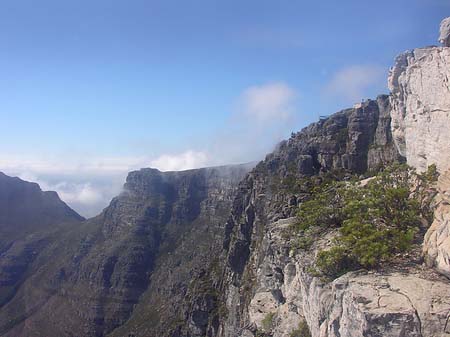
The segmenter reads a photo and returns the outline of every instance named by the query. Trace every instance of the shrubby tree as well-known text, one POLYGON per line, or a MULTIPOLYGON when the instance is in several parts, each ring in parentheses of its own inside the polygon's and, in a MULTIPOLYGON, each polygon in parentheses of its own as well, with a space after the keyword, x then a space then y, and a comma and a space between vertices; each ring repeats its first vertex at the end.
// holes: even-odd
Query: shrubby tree
MULTIPOLYGON (((333 278, 351 270, 359 268, 373 268, 390 259, 396 254, 407 251, 411 246, 420 227, 422 213, 420 195, 412 195, 410 185, 412 178, 417 176, 414 170, 405 165, 395 165, 386 169, 368 181, 364 185, 359 182, 334 182, 318 187, 313 191, 310 199, 301 205, 298 214, 298 221, 295 228, 302 236, 301 242, 307 242, 308 233, 313 233, 312 228, 321 228, 325 230, 335 227, 339 229, 339 234, 336 238, 332 247, 318 253, 315 269, 316 273, 333 278)), ((421 182, 435 180, 435 174, 431 168, 426 178, 421 182)))

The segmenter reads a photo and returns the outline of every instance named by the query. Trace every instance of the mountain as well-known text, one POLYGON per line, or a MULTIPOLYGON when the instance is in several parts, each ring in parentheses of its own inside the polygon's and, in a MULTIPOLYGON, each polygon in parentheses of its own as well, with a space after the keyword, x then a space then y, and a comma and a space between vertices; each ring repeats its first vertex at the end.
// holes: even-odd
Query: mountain
POLYGON ((14 295, 0 310, 0 325, 3 336, 105 336, 121 326, 128 332, 149 327, 154 331, 166 332, 177 322, 184 319, 190 305, 188 298, 200 290, 190 288, 191 280, 201 277, 206 267, 221 251, 223 227, 228 216, 235 189, 252 165, 239 165, 174 172, 163 172, 153 169, 144 169, 129 173, 122 194, 115 198, 102 214, 79 225, 59 233, 53 242, 42 249, 30 272, 14 295))
POLYGON ((61 201, 56 192, 43 192, 38 184, 27 182, 15 177, 10 177, 0 172, 0 305, 7 303, 30 271, 30 266, 35 260, 42 249, 52 241, 52 237, 57 231, 78 226, 84 219, 62 201, 61 201))
POLYGON ((59 198, 56 192, 49 191, 45 192, 41 190, 38 184, 24 181, 16 177, 10 177, 1 172, 0 173, 0 252, 14 240, 25 236, 25 235, 59 223, 74 221, 81 221, 85 219, 79 215, 62 201, 59 198))
POLYGON ((26 193, 13 204, 30 205, 25 210, 9 206, 10 197, 0 198, 2 214, 13 214, 29 235, 12 239, 0 256, 0 336, 189 337, 353 337, 357 336, 418 337, 450 336, 448 317, 450 310, 450 220, 450 157, 448 153, 450 121, 450 92, 448 80, 450 21, 445 19, 441 31, 442 47, 429 47, 407 52, 398 57, 389 77, 390 95, 382 95, 331 115, 293 134, 257 165, 242 165, 207 168, 177 172, 162 172, 149 168, 129 173, 122 193, 98 216, 84 221, 64 206, 73 221, 68 225, 61 213, 47 213, 47 203, 24 202, 26 193))

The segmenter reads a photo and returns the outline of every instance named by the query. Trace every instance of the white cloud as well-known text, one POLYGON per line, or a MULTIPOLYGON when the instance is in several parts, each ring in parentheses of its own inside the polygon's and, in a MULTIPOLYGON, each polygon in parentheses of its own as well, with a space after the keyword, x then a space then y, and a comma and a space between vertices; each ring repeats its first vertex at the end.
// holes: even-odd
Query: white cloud
POLYGON ((96 204, 102 201, 104 197, 100 189, 95 187, 90 183, 83 183, 79 184, 64 182, 62 182, 55 185, 46 185, 42 186, 47 190, 53 190, 57 191, 61 198, 66 202, 73 204, 81 204, 87 206, 92 204, 96 204))
POLYGON ((62 157, 0 156, 0 171, 13 176, 18 176, 25 180, 39 183, 42 189, 56 191, 62 199, 83 216, 89 217, 99 214, 102 209, 107 206, 111 199, 119 194, 128 172, 145 167, 153 167, 163 171, 175 171, 217 165, 248 162, 258 160, 271 151, 276 143, 287 136, 292 130, 292 122, 296 112, 297 94, 295 90, 285 83, 277 82, 247 88, 237 99, 237 108, 230 120, 212 134, 201 146, 188 148, 184 151, 164 154, 157 157, 142 156, 132 157, 103 157, 81 156, 62 157))
POLYGON ((286 84, 281 82, 271 83, 259 86, 254 86, 245 90, 240 100, 240 109, 241 113, 255 120, 260 123, 269 123, 275 120, 281 120, 285 121, 291 117, 294 111, 294 107, 297 96, 296 92, 286 84))
POLYGON ((129 170, 133 168, 137 168, 149 163, 149 157, 102 157, 98 158, 92 157, 81 157, 61 160, 60 158, 56 157, 38 158, 34 157, 12 156, 2 156, 0 159, 0 169, 7 171, 14 171, 33 175, 42 174, 48 174, 52 173, 57 174, 65 173, 70 174, 74 173, 78 174, 82 173, 87 175, 103 173, 112 174, 129 170))
POLYGON ((175 171, 191 169, 196 168, 203 167, 208 165, 208 156, 205 152, 188 150, 188 151, 178 154, 170 155, 172 154, 165 154, 155 159, 150 162, 150 166, 158 169, 162 171, 175 171))
POLYGON ((102 209, 108 205, 111 199, 119 194, 129 171, 135 170, 145 167, 154 167, 163 171, 191 169, 209 165, 207 153, 189 150, 178 154, 165 154, 156 158, 144 157, 118 157, 96 158, 87 157, 62 160, 56 157, 43 159, 39 158, 12 156, 0 156, 0 170, 11 176, 17 176, 24 180, 38 183, 44 191, 56 191, 62 200, 82 215, 86 217, 94 216, 100 213, 102 209))
POLYGON ((365 98, 366 91, 376 86, 377 89, 385 85, 384 83, 386 69, 378 65, 353 65, 341 69, 334 73, 325 88, 325 92, 326 94, 355 102, 365 98))
POLYGON ((96 215, 107 205, 113 197, 120 193, 127 173, 132 170, 148 166, 149 158, 141 157, 92 158, 88 157, 62 160, 56 157, 43 159, 30 157, 8 156, 1 156, 0 161, 0 170, 11 176, 17 176, 24 180, 38 183, 43 190, 55 191, 59 194, 60 198, 82 215, 88 217, 96 215))

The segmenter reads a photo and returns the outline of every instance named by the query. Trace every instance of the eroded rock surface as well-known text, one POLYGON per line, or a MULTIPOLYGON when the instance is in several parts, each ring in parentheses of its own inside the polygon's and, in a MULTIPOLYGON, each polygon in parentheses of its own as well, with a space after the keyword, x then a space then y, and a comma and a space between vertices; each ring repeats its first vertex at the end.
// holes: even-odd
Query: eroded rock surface
POLYGON ((436 208, 434 214, 434 221, 426 233, 424 241, 424 253, 428 265, 433 266, 440 272, 450 278, 450 171, 448 170, 439 177, 437 188, 438 193, 435 199, 436 208))
POLYGON ((450 47, 450 17, 446 18, 441 22, 440 28, 440 32, 439 41, 445 47, 450 47))
MULTIPOLYGON (((359 302, 353 303, 354 297, 362 296, 367 289, 368 297, 364 301, 377 303, 377 299, 371 294, 388 282, 377 276, 352 281, 355 275, 349 277, 346 284, 326 285, 306 272, 314 258, 314 254, 298 255, 292 250, 292 245, 281 232, 292 222, 298 206, 303 200, 302 192, 290 189, 293 179, 328 171, 344 171, 352 173, 362 173, 401 160, 391 137, 388 96, 380 96, 377 101, 369 101, 352 109, 342 111, 304 129, 282 144, 250 173, 243 182, 234 203, 232 215, 227 225, 229 234, 225 239, 225 247, 227 251, 227 265, 225 269, 223 292, 228 314, 221 319, 220 336, 230 337, 241 336, 257 336, 264 328, 270 313, 274 315, 272 334, 276 336, 287 336, 298 327, 299 321, 306 319, 314 337, 323 336, 370 336, 369 331, 381 330, 380 336, 389 329, 387 321, 392 320, 397 328, 384 336, 402 336, 401 331, 418 331, 419 323, 412 305, 405 304, 400 308, 386 306, 384 315, 380 310, 380 321, 365 319, 363 315, 376 314, 375 304, 362 309, 359 302), (349 334, 343 334, 346 328, 349 334)), ((331 235, 317 244, 325 246, 333 239, 331 235)), ((423 281, 414 279, 417 284, 423 281)), ((385 275, 395 277, 400 275, 385 275)))
POLYGON ((256 330, 263 331, 264 327, 263 320, 269 315, 273 315, 273 325, 272 336, 277 337, 287 336, 298 327, 298 322, 305 318, 311 330, 312 336, 328 337, 385 336, 414 336, 421 337, 450 336, 450 330, 447 325, 450 309, 450 284, 447 279, 438 276, 433 270, 417 265, 410 268, 381 272, 351 272, 329 283, 325 283, 310 275, 307 270, 313 260, 318 248, 323 247, 332 236, 325 237, 315 243, 315 249, 290 257, 287 253, 291 246, 289 240, 283 239, 283 230, 297 219, 293 218, 270 224, 262 242, 263 258, 257 270, 255 291, 248 308, 249 313, 247 326, 242 329, 248 334, 256 330))
POLYGON ((444 154, 450 147, 450 86, 449 82, 450 74, 450 48, 444 47, 428 47, 406 52, 398 56, 389 76, 389 88, 391 92, 391 100, 392 132, 400 153, 407 158, 408 164, 423 172, 430 164, 436 164, 440 172, 444 171, 450 167, 450 156, 444 154))

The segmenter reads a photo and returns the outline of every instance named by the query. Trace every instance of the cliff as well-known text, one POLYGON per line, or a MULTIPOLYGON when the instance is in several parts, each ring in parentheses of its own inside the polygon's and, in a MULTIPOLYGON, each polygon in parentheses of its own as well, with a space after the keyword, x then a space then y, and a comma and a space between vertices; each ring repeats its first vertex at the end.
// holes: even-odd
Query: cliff
MULTIPOLYGON (((139 335, 159 336, 176 334, 183 329, 201 329, 206 323, 202 321, 201 310, 191 312, 189 308, 194 304, 189 299, 195 300, 197 289, 189 288, 191 280, 201 277, 208 268, 221 248, 223 227, 229 213, 234 189, 249 169, 250 165, 242 165, 175 172, 162 172, 152 169, 143 169, 129 174, 122 194, 114 199, 102 214, 83 223, 79 226, 54 233, 51 242, 39 248, 26 276, 1 307, 0 314, 0 335, 8 336, 104 336, 110 333, 120 336, 135 332, 139 335), (188 319, 192 327, 185 326, 188 319), (120 326, 120 331, 113 331, 120 326)), ((0 265, 8 257, 0 256, 0 265)))
POLYGON ((329 283, 310 272, 320 250, 330 246, 337 236, 336 231, 317 234, 310 249, 299 253, 292 249, 294 238, 286 234, 286 229, 303 219, 292 218, 298 205, 308 197, 302 192, 283 189, 283 184, 289 185, 303 176, 332 171, 338 180, 339 171, 360 174, 403 159, 420 172, 435 163, 440 172, 445 172, 450 165, 446 152, 449 147, 449 119, 448 46, 417 49, 400 55, 390 74, 389 85, 392 92, 389 98, 381 97, 376 102, 370 101, 358 109, 350 109, 336 114, 305 129, 291 138, 252 171, 243 183, 244 189, 236 199, 228 226, 229 237, 225 240, 227 247, 223 302, 227 304, 227 314, 221 317, 220 336, 300 336, 301 323, 306 321, 312 336, 448 336, 449 281, 439 273, 450 275, 449 257, 448 174, 442 174, 437 186, 438 194, 434 201, 437 206, 433 224, 425 235, 424 251, 427 264, 423 264, 418 243, 411 254, 374 271, 362 270, 345 274, 329 283))
POLYGON ((434 336, 441 333, 446 325, 447 313, 450 308, 449 298, 441 296, 450 290, 450 284, 436 273, 423 267, 419 259, 414 259, 374 272, 361 271, 344 275, 330 283, 312 275, 308 270, 313 266, 319 248, 327 247, 334 238, 335 233, 317 234, 312 249, 300 253, 292 249, 297 237, 286 233, 287 229, 301 219, 294 218, 298 205, 307 197, 300 186, 300 190, 291 190, 292 177, 300 179, 307 174, 314 176, 329 171, 333 176, 367 172, 402 159, 396 151, 394 142, 391 138, 388 97, 382 96, 375 101, 368 101, 360 107, 342 111, 306 128, 281 145, 277 151, 270 155, 247 176, 235 201, 228 227, 229 236, 225 240, 228 249, 223 301, 227 304, 227 314, 222 320, 220 336, 258 336, 265 330, 268 336, 287 336, 296 330, 300 322, 306 320, 313 336, 434 336), (272 326, 269 332, 265 326, 269 318, 272 326))
POLYGON ((397 57, 396 62, 390 73, 389 80, 389 87, 392 93, 391 97, 393 134, 400 153, 407 158, 408 164, 423 172, 430 164, 436 164, 439 171, 443 171, 450 167, 450 157, 442 154, 442 150, 450 148, 450 135, 448 131, 450 126, 450 91, 449 87, 450 67, 450 47, 428 47, 406 52, 397 57))

